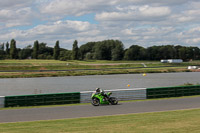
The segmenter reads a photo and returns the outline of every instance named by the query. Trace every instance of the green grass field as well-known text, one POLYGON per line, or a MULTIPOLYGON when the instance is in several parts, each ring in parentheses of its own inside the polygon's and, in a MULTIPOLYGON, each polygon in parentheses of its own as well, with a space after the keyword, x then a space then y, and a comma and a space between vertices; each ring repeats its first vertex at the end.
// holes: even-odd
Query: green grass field
POLYGON ((200 109, 193 109, 189 110, 181 110, 177 111, 159 112, 152 113, 132 114, 124 115, 96 117, 86 118, 67 119, 61 120, 40 121, 32 122, 28 122, 8 123, 0 124, 0 132, 3 133, 60 133, 67 133, 71 132, 78 133, 100 133, 104 132, 109 133, 200 133, 200 127, 199 125, 200 121, 200 109))
POLYGON ((0 60, 0 73, 0 78, 18 78, 39 77, 45 77, 66 76, 87 75, 95 75, 116 74, 122 74, 143 73, 152 73, 173 72, 182 72, 189 71, 191 70, 187 70, 187 66, 190 65, 200 65, 200 61, 186 62, 179 64, 160 63, 159 61, 116 61, 96 60, 82 61, 72 60, 68 61, 46 60, 0 60), (29 72, 6 72, 5 74, 5 71, 28 71, 26 70, 31 71, 29 72), (78 69, 80 70, 78 71, 64 71, 67 70, 76 70, 78 69), (62 70, 58 72, 59 71, 53 72, 52 72, 52 70, 62 70), (45 70, 51 70, 50 72, 43 71, 45 70), (145 66, 142 64, 144 64, 148 67, 143 67, 145 66), (39 71, 37 72, 31 72, 32 71, 39 71), (81 68, 82 71, 80 71, 81 68))

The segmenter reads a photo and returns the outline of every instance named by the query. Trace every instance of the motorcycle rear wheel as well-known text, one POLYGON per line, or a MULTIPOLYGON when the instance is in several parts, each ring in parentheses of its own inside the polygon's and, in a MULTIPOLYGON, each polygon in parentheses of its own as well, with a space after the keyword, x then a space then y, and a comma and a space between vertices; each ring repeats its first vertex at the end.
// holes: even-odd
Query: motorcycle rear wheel
POLYGON ((99 99, 95 98, 93 98, 92 101, 92 105, 95 106, 99 106, 100 104, 100 103, 99 99))

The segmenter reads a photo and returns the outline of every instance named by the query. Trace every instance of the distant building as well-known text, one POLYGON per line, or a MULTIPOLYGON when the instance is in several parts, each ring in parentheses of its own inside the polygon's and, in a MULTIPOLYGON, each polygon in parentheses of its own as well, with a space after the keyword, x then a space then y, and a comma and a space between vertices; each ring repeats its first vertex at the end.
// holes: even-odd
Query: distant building
POLYGON ((26 58, 28 59, 32 59, 32 57, 30 56, 28 57, 26 58))
POLYGON ((168 63, 168 60, 161 60, 161 63, 168 63))
POLYGON ((198 66, 188 66, 188 69, 200 69, 200 67, 198 66))
POLYGON ((168 59, 164 60, 161 60, 161 63, 182 63, 184 61, 181 59, 168 59))

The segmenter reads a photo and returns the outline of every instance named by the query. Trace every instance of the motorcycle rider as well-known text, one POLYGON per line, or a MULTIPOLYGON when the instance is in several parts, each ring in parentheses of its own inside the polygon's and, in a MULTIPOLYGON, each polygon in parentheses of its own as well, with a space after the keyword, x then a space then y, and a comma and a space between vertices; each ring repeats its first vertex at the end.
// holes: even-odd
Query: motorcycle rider
POLYGON ((105 90, 99 89, 101 88, 96 88, 96 94, 102 94, 100 95, 104 96, 104 100, 108 100, 109 98, 107 95, 104 91, 105 90))

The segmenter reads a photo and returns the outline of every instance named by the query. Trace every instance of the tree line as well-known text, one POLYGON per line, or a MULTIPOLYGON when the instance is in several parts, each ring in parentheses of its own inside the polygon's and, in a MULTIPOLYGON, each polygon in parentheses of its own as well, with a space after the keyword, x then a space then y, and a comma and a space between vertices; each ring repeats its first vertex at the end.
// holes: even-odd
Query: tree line
POLYGON ((200 50, 198 47, 194 47, 188 46, 189 47, 178 45, 168 45, 152 46, 145 48, 141 46, 137 45, 133 45, 126 49, 124 48, 124 44, 118 40, 107 40, 95 42, 89 42, 78 47, 78 42, 76 39, 72 45, 72 50, 68 50, 60 47, 59 45, 59 41, 56 42, 54 47, 50 47, 45 43, 41 43, 36 40, 33 45, 29 45, 22 49, 16 47, 16 42, 13 38, 11 41, 6 43, 0 44, 0 59, 47 59, 64 60, 62 61, 71 60, 152 60, 171 59, 196 60, 200 60, 200 50))

